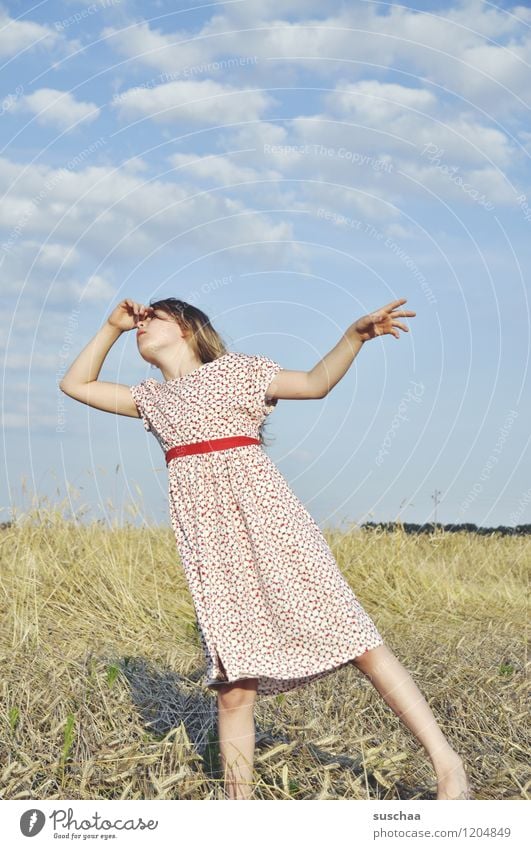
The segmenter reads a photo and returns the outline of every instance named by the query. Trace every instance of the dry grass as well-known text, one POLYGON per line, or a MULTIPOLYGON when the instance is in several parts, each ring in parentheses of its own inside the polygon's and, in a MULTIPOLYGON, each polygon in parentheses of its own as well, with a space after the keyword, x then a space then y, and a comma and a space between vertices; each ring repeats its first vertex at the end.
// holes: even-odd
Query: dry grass
MULTIPOLYGON (((42 509, 39 505, 0 533, 2 610, 0 653, 2 668, 0 795, 5 799, 223 799, 216 736, 216 695, 200 685, 204 664, 192 605, 171 531, 130 526, 110 528, 67 521, 59 509, 42 509)), ((459 535, 413 536, 352 528, 348 533, 324 530, 341 569, 393 651, 406 666, 429 701, 448 739, 465 758, 476 799, 529 799, 525 635, 530 541, 524 538, 459 535)), ((425 752, 361 673, 349 665, 327 677, 286 694, 256 700, 256 739, 256 799, 434 799, 435 778, 425 752)))

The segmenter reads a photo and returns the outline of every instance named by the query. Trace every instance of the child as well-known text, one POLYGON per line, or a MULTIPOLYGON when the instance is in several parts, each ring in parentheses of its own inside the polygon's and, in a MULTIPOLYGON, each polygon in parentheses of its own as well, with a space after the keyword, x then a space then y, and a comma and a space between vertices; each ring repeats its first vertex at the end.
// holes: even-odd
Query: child
POLYGON ((399 299, 353 322, 333 349, 309 371, 286 370, 269 357, 228 351, 204 312, 185 302, 169 297, 145 306, 127 298, 121 302, 69 369, 59 386, 70 397, 102 410, 139 418, 160 443, 167 463, 171 522, 195 609, 201 642, 207 661, 206 687, 217 688, 220 756, 225 773, 225 790, 231 800, 251 797, 255 734, 253 709, 256 695, 272 695, 301 686, 351 663, 360 669, 427 751, 437 775, 437 799, 470 799, 470 792, 462 760, 443 735, 428 704, 405 668, 390 650, 344 578, 318 526, 264 450, 262 427, 279 399, 321 399, 340 381, 365 342, 388 333, 399 339, 398 329, 409 330, 398 318, 416 314, 399 308, 407 301, 399 299), (97 380, 106 355, 121 333, 136 328, 140 356, 162 372, 163 382, 151 377, 131 386, 97 380))

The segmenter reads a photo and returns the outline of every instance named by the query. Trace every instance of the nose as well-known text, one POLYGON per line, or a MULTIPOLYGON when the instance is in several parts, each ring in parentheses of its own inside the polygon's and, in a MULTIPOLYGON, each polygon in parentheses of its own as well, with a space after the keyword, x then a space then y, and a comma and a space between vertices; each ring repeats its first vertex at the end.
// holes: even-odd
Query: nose
POLYGON ((147 321, 148 323, 151 317, 151 314, 147 314, 142 317, 143 318, 139 317, 136 324, 137 329, 146 329, 145 324, 147 321))

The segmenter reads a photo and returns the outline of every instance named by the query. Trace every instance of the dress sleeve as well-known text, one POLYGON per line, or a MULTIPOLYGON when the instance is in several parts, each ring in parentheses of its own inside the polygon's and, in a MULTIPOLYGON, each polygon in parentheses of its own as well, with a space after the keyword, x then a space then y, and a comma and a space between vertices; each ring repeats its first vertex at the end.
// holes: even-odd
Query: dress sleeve
POLYGON ((150 403, 152 399, 152 388, 153 378, 148 378, 138 384, 129 386, 130 391, 134 401, 141 416, 145 430, 148 431, 152 431, 149 416, 150 403))
POLYGON ((272 380, 279 371, 283 368, 279 363, 268 357, 263 355, 250 355, 251 367, 251 375, 252 397, 253 406, 261 416, 269 415, 277 405, 278 399, 267 395, 267 389, 272 380))

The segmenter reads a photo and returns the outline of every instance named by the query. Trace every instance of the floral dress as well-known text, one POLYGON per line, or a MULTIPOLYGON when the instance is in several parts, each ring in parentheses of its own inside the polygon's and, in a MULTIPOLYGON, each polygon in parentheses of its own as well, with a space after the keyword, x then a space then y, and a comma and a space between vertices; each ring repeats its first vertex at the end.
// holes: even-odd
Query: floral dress
MULTIPOLYGON (((383 643, 381 635, 342 574, 322 532, 261 445, 252 444, 174 457, 167 466, 170 519, 194 607, 202 646, 207 662, 204 684, 209 687, 246 678, 257 678, 257 695, 271 696, 301 686, 337 670, 364 652, 383 643)), ((129 387, 145 428, 155 436, 164 452, 177 445, 239 435, 259 438, 258 428, 279 401, 266 395, 268 386, 282 366, 267 356, 229 352, 183 376, 162 382, 152 377, 129 387)))

